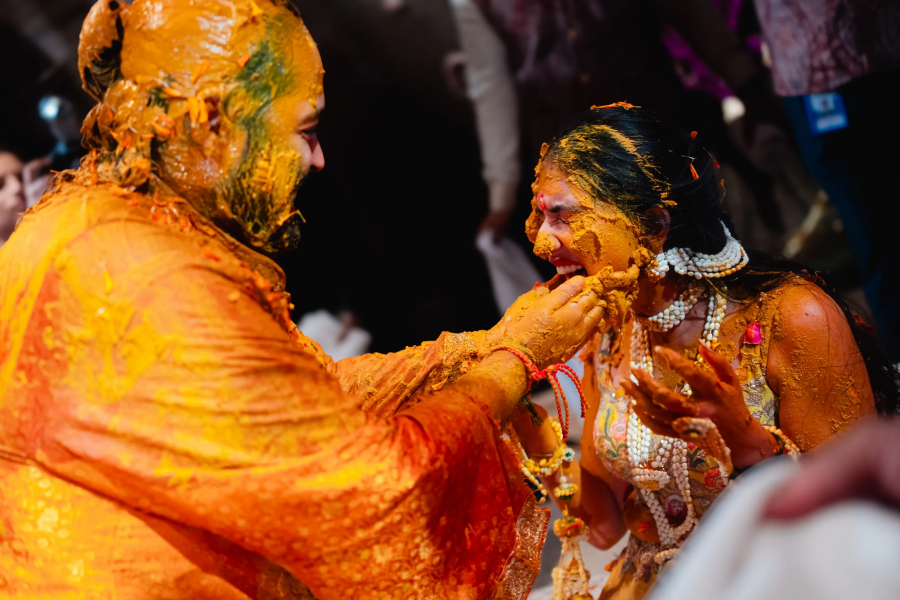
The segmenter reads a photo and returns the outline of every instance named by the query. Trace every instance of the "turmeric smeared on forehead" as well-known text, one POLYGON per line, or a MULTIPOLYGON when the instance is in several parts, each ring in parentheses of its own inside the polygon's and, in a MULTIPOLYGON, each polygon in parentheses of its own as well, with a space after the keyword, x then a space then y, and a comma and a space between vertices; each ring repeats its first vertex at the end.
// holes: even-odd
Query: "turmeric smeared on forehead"
POLYGON ((283 51, 300 72, 295 84, 302 87, 305 98, 313 102, 322 92, 323 69, 315 44, 302 22, 283 0, 136 0, 130 5, 121 0, 99 1, 92 9, 83 26, 79 48, 79 65, 86 90, 99 100, 114 80, 123 79, 150 86, 189 84, 199 65, 208 63, 203 79, 209 82, 224 83, 237 77, 241 73, 240 58, 252 52, 254 46, 267 39, 283 46, 283 51), (288 21, 293 25, 289 28, 276 26, 288 21))
POLYGON ((640 140, 629 136, 607 124, 588 123, 574 129, 548 149, 546 159, 550 159, 565 176, 569 185, 593 198, 610 199, 621 194, 628 194, 630 180, 626 172, 635 164, 647 180, 664 188, 656 169, 640 150, 640 140), (611 185, 611 180, 620 185, 611 185))

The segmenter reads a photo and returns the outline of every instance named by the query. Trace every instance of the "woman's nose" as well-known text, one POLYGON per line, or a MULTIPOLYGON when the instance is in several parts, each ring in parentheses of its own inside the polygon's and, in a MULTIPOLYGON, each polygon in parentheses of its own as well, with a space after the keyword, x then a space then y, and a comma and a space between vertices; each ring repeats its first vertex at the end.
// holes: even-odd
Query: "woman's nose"
POLYGON ((545 225, 542 225, 535 241, 534 254, 546 260, 548 260, 554 251, 558 249, 561 245, 558 239, 553 235, 544 230, 545 225))

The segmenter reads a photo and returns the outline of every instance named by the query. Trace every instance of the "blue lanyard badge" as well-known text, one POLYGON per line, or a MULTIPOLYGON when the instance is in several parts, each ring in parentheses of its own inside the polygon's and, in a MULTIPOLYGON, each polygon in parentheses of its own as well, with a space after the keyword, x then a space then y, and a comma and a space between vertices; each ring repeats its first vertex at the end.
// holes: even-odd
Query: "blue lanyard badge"
POLYGON ((842 129, 848 127, 848 119, 843 99, 839 93, 826 93, 822 94, 812 94, 804 96, 804 100, 811 129, 814 134, 821 134, 842 129))

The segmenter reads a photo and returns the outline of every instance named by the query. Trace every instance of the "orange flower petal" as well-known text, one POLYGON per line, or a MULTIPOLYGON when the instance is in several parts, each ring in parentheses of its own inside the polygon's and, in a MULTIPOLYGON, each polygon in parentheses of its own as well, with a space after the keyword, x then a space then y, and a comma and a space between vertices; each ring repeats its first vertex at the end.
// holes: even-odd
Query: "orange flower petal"
POLYGON ((196 83, 203 74, 208 70, 210 66, 208 61, 204 61, 196 67, 192 73, 191 80, 192 83, 196 83))
POLYGON ((199 106, 199 102, 196 96, 191 96, 187 98, 190 120, 192 125, 196 125, 198 121, 199 117, 200 110, 199 106))
POLYGON ((692 163, 690 165, 690 169, 693 179, 695 180, 699 179, 699 176, 697 171, 692 163))
POLYGON ((160 136, 165 138, 173 136, 173 131, 156 123, 152 123, 151 125, 155 132, 160 136))
POLYGON ((171 98, 181 98, 185 97, 183 93, 170 87, 163 87, 163 93, 167 96, 171 98))
POLYGON ((616 102, 611 104, 600 106, 592 106, 592 109, 596 110, 603 109, 607 109, 617 107, 621 107, 627 110, 636 107, 628 102, 616 102))
POLYGON ((251 56, 250 54, 243 56, 237 60, 238 67, 239 66, 242 70, 246 65, 249 60, 250 60, 251 56))

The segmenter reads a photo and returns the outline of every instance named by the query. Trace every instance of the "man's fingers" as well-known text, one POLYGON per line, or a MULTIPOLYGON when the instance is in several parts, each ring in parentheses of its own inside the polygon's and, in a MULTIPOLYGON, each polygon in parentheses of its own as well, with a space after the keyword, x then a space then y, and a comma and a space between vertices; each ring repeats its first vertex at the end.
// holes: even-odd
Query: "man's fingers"
POLYGON ((549 294, 544 300, 547 304, 548 308, 552 310, 557 310, 563 307, 582 291, 585 285, 584 277, 576 276, 558 287, 549 294))
POLYGON ((606 307, 598 304, 591 309, 586 316, 585 322, 591 332, 592 331, 599 326, 606 313, 606 307))
POLYGON ((535 285, 531 290, 537 298, 542 298, 550 293, 550 288, 543 284, 539 285, 535 285))

